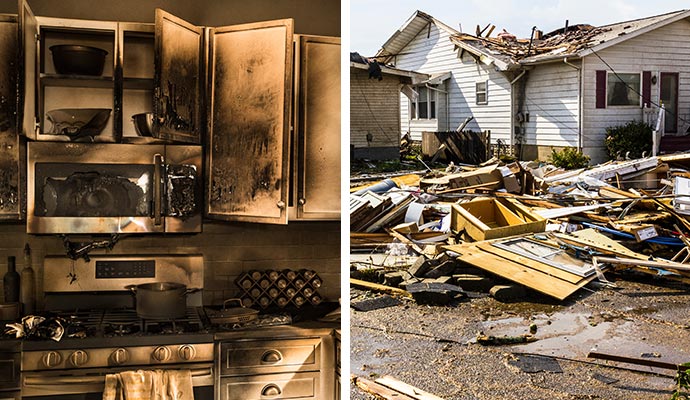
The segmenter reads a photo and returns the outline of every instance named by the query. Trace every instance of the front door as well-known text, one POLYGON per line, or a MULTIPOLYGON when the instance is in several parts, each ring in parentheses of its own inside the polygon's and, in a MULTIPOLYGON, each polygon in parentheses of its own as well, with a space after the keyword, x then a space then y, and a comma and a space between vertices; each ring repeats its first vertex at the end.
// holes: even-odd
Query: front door
POLYGON ((678 89, 679 73, 670 73, 660 72, 660 101, 665 107, 665 122, 664 133, 670 133, 675 134, 678 130, 678 89))

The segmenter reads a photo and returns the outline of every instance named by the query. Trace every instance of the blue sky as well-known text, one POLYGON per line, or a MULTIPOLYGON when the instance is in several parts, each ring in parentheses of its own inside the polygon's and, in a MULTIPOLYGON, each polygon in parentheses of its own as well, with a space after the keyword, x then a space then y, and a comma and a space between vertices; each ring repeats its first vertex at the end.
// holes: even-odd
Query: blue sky
POLYGON ((389 37, 418 9, 427 13, 454 28, 469 33, 474 33, 477 25, 485 26, 489 23, 496 25, 493 36, 505 29, 521 38, 528 38, 534 25, 545 33, 562 27, 567 19, 570 24, 588 23, 596 26, 650 16, 683 9, 690 9, 690 2, 678 0, 643 1, 639 0, 530 0, 469 0, 437 1, 402 0, 398 1, 374 0, 350 0, 350 50, 371 57, 389 37))

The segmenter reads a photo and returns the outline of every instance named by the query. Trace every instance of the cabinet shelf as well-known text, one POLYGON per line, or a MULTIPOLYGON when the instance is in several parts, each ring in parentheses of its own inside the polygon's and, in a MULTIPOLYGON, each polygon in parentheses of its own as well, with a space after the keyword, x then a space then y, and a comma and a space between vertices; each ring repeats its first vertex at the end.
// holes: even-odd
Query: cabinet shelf
POLYGON ((41 74, 40 79, 41 87, 51 86, 58 87, 75 87, 112 88, 114 84, 114 81, 112 77, 100 76, 67 75, 56 74, 41 74))

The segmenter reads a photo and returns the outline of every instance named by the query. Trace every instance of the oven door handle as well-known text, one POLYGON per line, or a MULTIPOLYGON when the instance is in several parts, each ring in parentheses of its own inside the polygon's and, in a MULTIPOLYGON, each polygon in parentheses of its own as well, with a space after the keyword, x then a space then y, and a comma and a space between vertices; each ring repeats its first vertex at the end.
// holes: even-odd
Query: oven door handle
MULTIPOLYGON (((72 377, 68 376, 32 376, 24 377, 23 381, 25 386, 49 386, 75 384, 85 385, 98 384, 105 384, 105 375, 93 375, 91 376, 76 376, 72 377)), ((191 370, 191 374, 192 378, 208 378, 213 376, 213 368, 203 368, 201 369, 191 370)))

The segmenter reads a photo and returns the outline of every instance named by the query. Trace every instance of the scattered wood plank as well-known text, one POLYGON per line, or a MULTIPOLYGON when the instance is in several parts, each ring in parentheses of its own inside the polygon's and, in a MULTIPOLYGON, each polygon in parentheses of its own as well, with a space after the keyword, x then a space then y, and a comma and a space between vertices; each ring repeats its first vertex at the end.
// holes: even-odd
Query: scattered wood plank
POLYGON ((444 400, 437 396, 413 386, 399 380, 391 376, 385 375, 375 380, 376 383, 383 385, 403 394, 411 397, 418 400, 444 400))
POLYGON ((351 379, 354 384, 359 388, 381 399, 390 400, 416 400, 413 398, 405 395, 391 389, 383 385, 370 380, 365 378, 359 377, 352 375, 351 379))
POLYGON ((401 289, 379 284, 358 279, 350 278, 350 285, 374 291, 382 292, 407 297, 412 297, 410 293, 406 291, 401 289))

